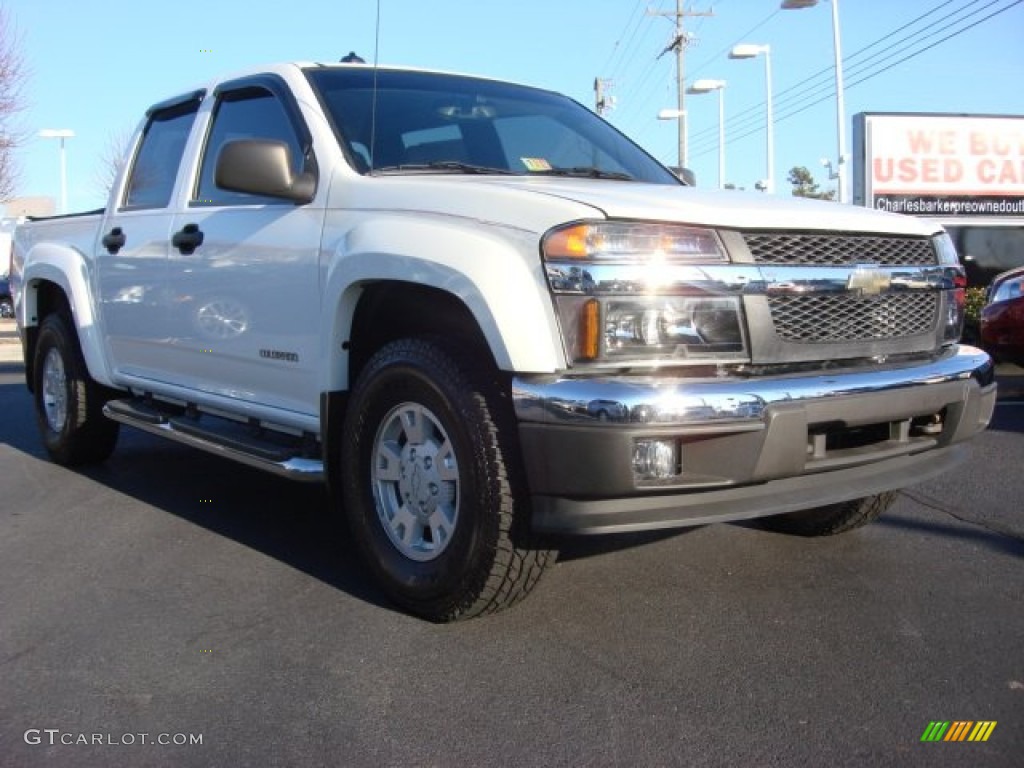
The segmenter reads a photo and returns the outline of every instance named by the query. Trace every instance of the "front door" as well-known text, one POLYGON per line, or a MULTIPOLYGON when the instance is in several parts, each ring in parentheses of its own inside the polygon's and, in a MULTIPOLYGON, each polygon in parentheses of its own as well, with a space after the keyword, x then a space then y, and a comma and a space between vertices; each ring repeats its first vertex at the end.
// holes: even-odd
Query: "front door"
POLYGON ((312 162, 312 149, 301 116, 288 91, 267 75, 220 86, 217 92, 190 201, 174 219, 168 261, 167 286, 172 299, 168 320, 171 349, 177 370, 184 372, 182 383, 207 393, 294 413, 297 418, 317 415, 319 404, 319 327, 320 317, 319 246, 324 214, 323 203, 300 205, 281 199, 260 197, 219 188, 215 179, 216 158, 226 142, 239 139, 271 139, 287 143, 296 172, 312 162))

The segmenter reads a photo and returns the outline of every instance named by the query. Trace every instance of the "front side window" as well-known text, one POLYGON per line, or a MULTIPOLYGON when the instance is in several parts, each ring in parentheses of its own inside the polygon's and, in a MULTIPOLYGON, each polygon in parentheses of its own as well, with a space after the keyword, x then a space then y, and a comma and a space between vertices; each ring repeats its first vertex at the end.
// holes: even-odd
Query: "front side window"
POLYGON ((219 188, 215 182, 216 161, 222 148, 230 141, 241 139, 266 139, 284 142, 289 147, 293 174, 301 171, 303 160, 301 145, 295 130, 283 106, 277 97, 263 88, 250 87, 223 94, 216 108, 204 150, 199 178, 193 199, 193 203, 221 205, 233 204, 282 203, 278 200, 219 188))
POLYGON ((145 129, 138 149, 135 156, 126 186, 123 204, 124 208, 164 208, 170 203, 177 174, 184 151, 199 105, 199 100, 191 100, 184 103, 153 112, 145 129))

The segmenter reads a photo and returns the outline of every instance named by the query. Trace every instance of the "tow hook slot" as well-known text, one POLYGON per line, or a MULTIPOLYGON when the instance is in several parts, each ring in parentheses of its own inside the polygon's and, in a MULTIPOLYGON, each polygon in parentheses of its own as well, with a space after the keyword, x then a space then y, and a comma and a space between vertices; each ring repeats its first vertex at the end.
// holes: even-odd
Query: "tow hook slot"
POLYGON ((927 416, 913 418, 911 429, 911 436, 936 436, 941 434, 944 428, 945 418, 945 412, 944 411, 927 416))
POLYGON ((844 453, 865 455, 873 451, 890 451, 901 446, 908 446, 912 443, 932 441, 943 432, 945 421, 944 411, 926 416, 865 425, 849 426, 841 421, 814 425, 808 431, 807 455, 810 462, 837 458, 844 453))
POLYGON ((911 420, 903 420, 850 427, 840 422, 813 426, 808 435, 807 455, 810 460, 822 460, 843 451, 860 450, 874 446, 884 446, 890 448, 895 444, 904 444, 910 442, 911 430, 911 420))

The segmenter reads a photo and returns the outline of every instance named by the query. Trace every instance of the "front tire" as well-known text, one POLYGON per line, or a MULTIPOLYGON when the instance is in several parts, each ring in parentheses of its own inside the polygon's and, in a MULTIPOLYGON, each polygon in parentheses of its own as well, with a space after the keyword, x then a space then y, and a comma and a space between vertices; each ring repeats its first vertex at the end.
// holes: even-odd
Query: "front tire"
POLYGON ((390 598, 408 611, 433 621, 449 621, 487 614, 514 605, 533 589, 546 567, 555 561, 555 553, 532 545, 524 481, 520 475, 514 422, 493 373, 476 368, 468 357, 435 340, 407 339, 387 344, 368 361, 353 388, 347 410, 342 443, 342 500, 352 533, 371 571, 390 598))
POLYGON ((33 381, 36 418, 45 448, 53 461, 62 465, 71 466, 102 462, 113 452, 119 432, 119 425, 103 416, 102 408, 109 396, 108 391, 90 377, 77 339, 65 318, 58 314, 51 314, 44 319, 40 327, 34 357, 33 381))
POLYGON ((880 494, 801 511, 761 518, 760 523, 766 529, 808 537, 834 535, 867 525, 875 520, 892 506, 897 497, 897 492, 891 491, 880 494))

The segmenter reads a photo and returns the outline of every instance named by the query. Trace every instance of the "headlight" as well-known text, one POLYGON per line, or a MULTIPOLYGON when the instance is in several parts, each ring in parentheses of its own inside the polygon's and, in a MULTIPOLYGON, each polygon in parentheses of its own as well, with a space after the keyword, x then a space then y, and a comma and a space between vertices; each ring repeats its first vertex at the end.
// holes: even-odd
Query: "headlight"
POLYGON ((627 356, 647 356, 654 354, 684 357, 705 356, 727 353, 734 354, 743 351, 743 341, 739 319, 739 301, 734 298, 673 298, 652 301, 620 301, 610 300, 605 304, 603 350, 608 357, 627 356))
POLYGON ((748 359, 741 300, 701 269, 702 265, 719 265, 729 260, 716 231, 673 224, 634 222, 596 222, 573 224, 551 230, 541 241, 547 276, 553 293, 569 358, 575 362, 600 362, 620 365, 630 360, 686 362, 744 362, 748 359))
POLYGON ((672 359, 676 362, 694 361, 739 362, 748 360, 739 297, 693 297, 671 296, 587 298, 559 296, 556 302, 569 356, 576 362, 606 361, 617 362, 632 359, 672 359))
POLYGON ((602 263, 631 263, 641 260, 657 260, 665 262, 724 262, 727 258, 716 234, 710 230, 667 224, 628 222, 593 222, 573 224, 551 230, 543 239, 542 250, 546 260, 592 261, 602 263))

